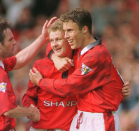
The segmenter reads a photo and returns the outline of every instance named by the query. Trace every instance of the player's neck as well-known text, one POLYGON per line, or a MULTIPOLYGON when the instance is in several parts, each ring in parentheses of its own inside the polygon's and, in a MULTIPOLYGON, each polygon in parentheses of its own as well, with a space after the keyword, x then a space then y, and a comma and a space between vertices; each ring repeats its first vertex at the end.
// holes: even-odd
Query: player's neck
POLYGON ((81 50, 91 43, 95 42, 96 41, 92 35, 90 34, 86 36, 82 47, 80 48, 81 50))
POLYGON ((0 61, 4 61, 2 60, 7 59, 1 55, 0 56, 0 61))
POLYGON ((3 61, 4 60, 0 55, 0 61, 3 61))

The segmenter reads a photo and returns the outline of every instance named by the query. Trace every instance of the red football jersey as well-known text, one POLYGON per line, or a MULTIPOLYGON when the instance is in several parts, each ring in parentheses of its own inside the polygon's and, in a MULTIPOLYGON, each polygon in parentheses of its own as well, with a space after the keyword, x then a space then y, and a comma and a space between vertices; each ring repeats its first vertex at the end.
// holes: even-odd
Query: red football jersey
MULTIPOLYGON (((28 89, 26 93, 23 97, 22 102, 23 106, 28 106, 31 104, 32 104, 36 105, 39 109, 41 114, 41 118, 39 122, 31 122, 32 127, 42 129, 52 129, 57 128, 65 130, 69 130, 71 122, 73 118, 76 113, 77 109, 77 101, 76 96, 63 97, 57 96, 59 95, 54 95, 48 92, 46 92, 39 87, 34 86, 29 80, 28 89)), ((57 70, 54 66, 53 62, 48 58, 44 58, 44 59, 36 61, 33 67, 37 68, 43 76, 43 77, 47 78, 60 79, 64 79, 74 71, 74 67, 71 67, 69 71, 67 72, 62 73, 58 71, 57 70)))
POLYGON ((43 78, 39 83, 40 88, 41 88, 46 91, 57 94, 64 97, 68 96, 77 95, 79 99, 77 99, 77 106, 78 110, 90 112, 104 112, 115 111, 117 110, 119 105, 123 99, 123 96, 121 91, 122 89, 123 83, 114 65, 110 54, 106 48, 105 49, 104 45, 99 43, 100 40, 95 41, 97 42, 92 43, 87 46, 81 51, 81 55, 77 63, 77 69, 66 79, 57 80, 53 79, 43 78))
POLYGON ((9 58, 8 58, 3 61, 0 61, 0 130, 5 131, 9 130, 14 128, 16 124, 15 123, 15 119, 13 118, 7 117, 3 115, 3 113, 16 107, 17 107, 15 96, 10 79, 8 75, 8 71, 12 70, 16 63, 16 57, 14 56, 9 58))

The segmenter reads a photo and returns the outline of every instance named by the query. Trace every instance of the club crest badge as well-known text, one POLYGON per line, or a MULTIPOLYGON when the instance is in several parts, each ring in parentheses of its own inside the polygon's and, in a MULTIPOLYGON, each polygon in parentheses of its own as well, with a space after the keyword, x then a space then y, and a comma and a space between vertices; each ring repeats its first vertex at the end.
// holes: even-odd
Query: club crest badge
POLYGON ((6 87, 7 83, 3 82, 1 83, 0 84, 0 92, 6 93, 5 92, 5 91, 7 88, 6 87))
POLYGON ((81 71, 82 71, 81 75, 83 75, 87 74, 91 71, 94 70, 90 68, 83 63, 82 62, 82 66, 81 71))

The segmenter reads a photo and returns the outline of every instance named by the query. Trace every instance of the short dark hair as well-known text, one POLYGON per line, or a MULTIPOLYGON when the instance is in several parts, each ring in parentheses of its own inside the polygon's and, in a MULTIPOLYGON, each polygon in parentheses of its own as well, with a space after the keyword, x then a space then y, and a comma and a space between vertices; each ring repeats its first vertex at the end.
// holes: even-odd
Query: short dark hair
POLYGON ((10 23, 5 19, 0 17, 0 42, 3 44, 4 39, 5 35, 4 34, 4 30, 8 29, 6 28, 11 28, 10 23))
POLYGON ((92 34, 92 18, 90 12, 87 11, 87 10, 80 8, 76 8, 66 13, 61 15, 60 18, 61 21, 64 22, 69 22, 67 21, 71 20, 76 23, 78 24, 76 25, 78 25, 80 30, 81 30, 83 26, 87 26, 90 34, 92 34))

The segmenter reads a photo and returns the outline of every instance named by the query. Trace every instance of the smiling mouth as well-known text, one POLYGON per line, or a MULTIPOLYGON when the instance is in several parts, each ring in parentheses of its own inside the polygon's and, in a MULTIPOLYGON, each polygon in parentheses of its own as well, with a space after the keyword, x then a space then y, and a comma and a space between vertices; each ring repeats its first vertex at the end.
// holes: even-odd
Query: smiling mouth
POLYGON ((71 46, 75 43, 72 42, 75 40, 68 40, 69 45, 71 46))
POLYGON ((73 43, 73 40, 68 40, 68 43, 73 43))
POLYGON ((61 48, 59 48, 54 50, 57 52, 60 52, 61 50, 61 48))

